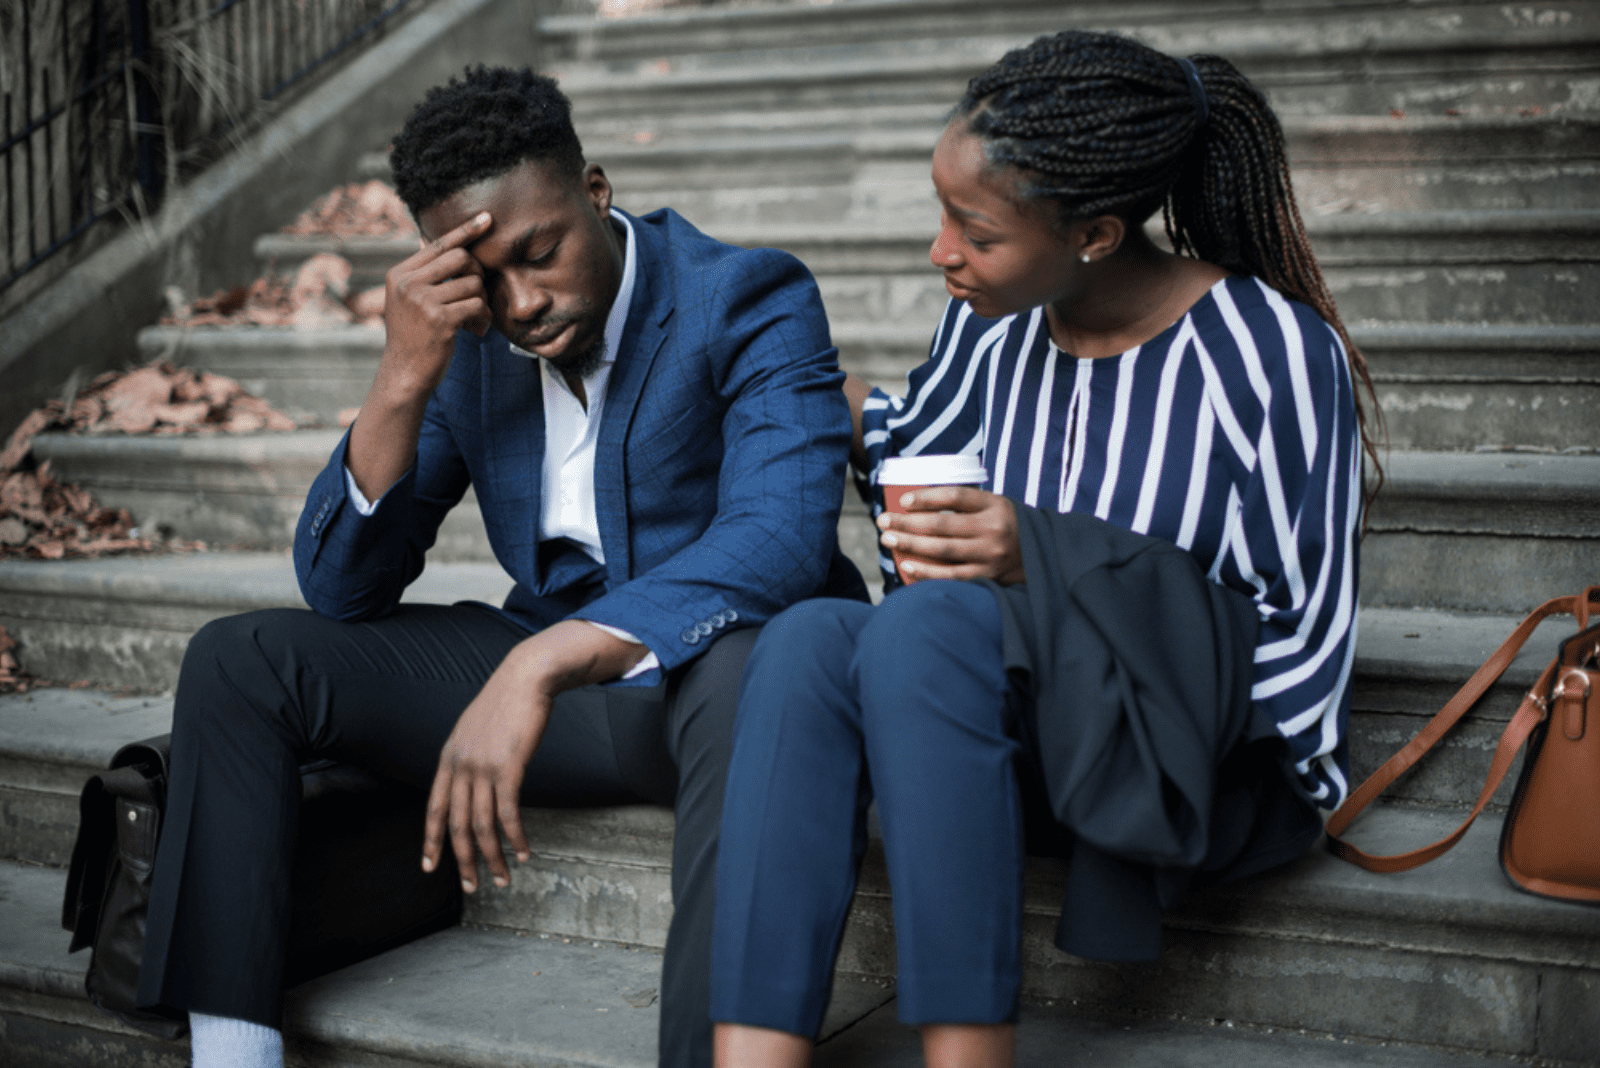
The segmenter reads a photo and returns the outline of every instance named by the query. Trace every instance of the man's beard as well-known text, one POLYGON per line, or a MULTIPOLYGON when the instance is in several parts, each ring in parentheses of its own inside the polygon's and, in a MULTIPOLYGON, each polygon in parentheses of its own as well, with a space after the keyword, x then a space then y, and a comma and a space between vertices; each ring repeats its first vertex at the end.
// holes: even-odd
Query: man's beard
POLYGON ((561 372, 565 377, 586 380, 600 367, 604 359, 606 349, 604 333, 591 340, 580 348, 571 349, 557 357, 546 358, 551 367, 561 372))

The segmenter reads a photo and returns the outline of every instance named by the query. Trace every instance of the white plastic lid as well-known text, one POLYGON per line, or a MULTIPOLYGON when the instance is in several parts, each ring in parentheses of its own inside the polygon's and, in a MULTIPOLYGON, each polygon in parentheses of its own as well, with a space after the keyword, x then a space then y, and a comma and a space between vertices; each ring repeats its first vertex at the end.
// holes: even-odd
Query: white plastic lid
POLYGON ((880 485, 901 486, 964 485, 985 483, 988 477, 978 457, 971 454, 946 454, 887 458, 881 464, 877 480, 880 485))

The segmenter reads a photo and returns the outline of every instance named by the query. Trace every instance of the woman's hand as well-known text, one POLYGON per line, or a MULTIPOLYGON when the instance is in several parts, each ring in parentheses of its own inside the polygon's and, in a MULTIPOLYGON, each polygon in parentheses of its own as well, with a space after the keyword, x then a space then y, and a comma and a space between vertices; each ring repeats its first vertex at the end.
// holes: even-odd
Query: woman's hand
POLYGON ((924 579, 992 579, 1005 586, 1025 580, 1017 529, 1015 507, 1009 498, 967 486, 942 486, 904 492, 901 503, 908 511, 900 513, 883 512, 878 518, 881 543, 898 556, 900 574, 907 584, 924 579))

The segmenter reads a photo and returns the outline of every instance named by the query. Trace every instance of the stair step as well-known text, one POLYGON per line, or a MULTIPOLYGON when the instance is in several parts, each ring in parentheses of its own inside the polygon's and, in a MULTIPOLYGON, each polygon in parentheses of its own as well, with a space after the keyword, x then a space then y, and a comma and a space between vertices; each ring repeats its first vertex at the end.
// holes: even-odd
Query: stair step
POLYGON ((245 389, 295 417, 333 426, 341 410, 361 405, 372 382, 384 344, 383 327, 346 326, 334 329, 305 330, 288 327, 198 327, 148 326, 137 333, 140 360, 166 359, 233 378, 245 389))
MULTIPOLYGON (((1234 61, 1287 114, 1384 114, 1394 109, 1442 113, 1448 108, 1469 114, 1505 112, 1531 106, 1585 108, 1584 81, 1594 70, 1593 41, 1600 36, 1600 21, 1584 6, 1564 23, 1518 28, 1512 18, 1484 11, 1482 6, 1450 5, 1455 10, 1402 20, 1353 19, 1345 12, 1318 24, 1296 9, 1279 24, 1256 8, 1238 11, 1250 19, 1248 26, 1227 25, 1211 7, 1187 7, 1188 18, 1149 8, 1148 23, 1122 8, 1083 14, 1069 23, 1080 28, 1123 30, 1168 53, 1216 52, 1234 61)), ((1040 6, 1031 25, 985 26, 970 19, 950 22, 950 32, 925 36, 898 21, 876 38, 851 38, 832 46, 808 37, 772 38, 774 47, 673 54, 662 40, 644 54, 611 62, 555 59, 547 67, 574 100, 574 116, 580 130, 596 117, 667 110, 666 100, 681 108, 744 110, 766 107, 822 106, 958 100, 969 78, 1033 36, 1062 28, 1062 13, 1040 6)), ((837 6, 816 18, 837 18, 837 6)))
MULTIPOLYGON (((310 485, 328 461, 343 431, 312 429, 291 432, 193 437, 90 436, 57 432, 36 435, 32 448, 37 461, 49 461, 56 476, 89 490, 105 507, 128 508, 141 528, 206 542, 215 548, 255 550, 289 548, 310 485)), ((442 525, 429 557, 433 562, 488 561, 494 557, 471 489, 442 525)))
POLYGON ((539 30, 551 63, 584 63, 612 71, 646 68, 667 59, 671 69, 773 65, 831 53, 888 57, 984 36, 1015 45, 1066 26, 1127 32, 1169 52, 1213 52, 1225 55, 1287 55, 1306 64, 1354 54, 1378 61, 1430 52, 1461 53, 1492 47, 1507 52, 1576 44, 1595 33, 1592 4, 1564 4, 1561 11, 1499 9, 1460 3, 1367 3, 1356 11, 1331 0, 1271 7, 1243 3, 1197 5, 1172 2, 1076 2, 1067 9, 1037 0, 1000 0, 976 9, 951 0, 860 1, 821 9, 802 4, 766 4, 739 9, 687 7, 616 19, 554 14, 539 19, 539 30))
MULTIPOLYGON (((1600 326, 1588 324, 1522 325, 1411 322, 1349 323, 1348 330, 1369 361, 1394 448, 1451 450, 1515 446, 1600 448, 1600 326)), ((331 424, 341 409, 361 405, 382 352, 382 331, 359 327, 328 331, 302 331, 281 327, 197 328, 150 327, 140 332, 141 353, 146 360, 166 352, 186 364, 228 375, 279 407, 331 424)), ((892 392, 904 393, 906 374, 923 361, 947 297, 936 279, 856 279, 847 294, 834 293, 835 308, 850 307, 852 317, 836 310, 831 331, 843 366, 892 392)))
MULTIPOLYGON (((286 997, 284 1028, 290 1061, 330 1066, 385 1065, 501 1066, 511 1064, 609 1068, 654 1065, 659 1014, 660 954, 644 947, 462 927, 444 931, 291 989, 286 997)), ((97 1063, 187 1065, 187 1040, 166 1043, 131 1030, 88 1004, 81 987, 89 953, 68 954, 59 919, 64 877, 59 871, 0 862, 0 894, 14 920, 0 940, 0 1061, 33 1065, 82 1065, 86 1039, 96 1047, 97 1063)), ((841 976, 822 1033, 826 1041, 893 997, 885 985, 841 976)))
MULTIPOLYGON (((1522 453, 1443 453, 1395 451, 1386 455, 1386 484, 1376 503, 1364 546, 1362 600, 1365 605, 1432 605, 1478 611, 1514 611, 1524 608, 1527 591, 1576 590, 1599 578, 1593 562, 1600 558, 1600 455, 1545 455, 1522 453)), ((287 548, 310 485, 338 439, 338 432, 311 430, 268 435, 194 438, 41 434, 35 441, 36 455, 110 507, 128 507, 141 526, 233 548, 287 548)), ((475 501, 467 500, 447 518, 432 560, 490 562, 494 558, 475 501)), ((870 577, 876 569, 875 538, 864 508, 850 492, 840 531, 848 553, 870 577)))
MULTIPOLYGON (((588 139, 590 157, 606 166, 622 208, 641 213, 665 204, 706 225, 745 225, 840 221, 871 223, 888 216, 914 222, 930 213, 929 159, 943 121, 942 109, 934 125, 878 131, 855 128, 834 132, 756 130, 745 136, 663 136, 645 127, 619 132, 622 142, 588 139)), ((1546 120, 1533 137, 1533 120, 1517 117, 1488 120, 1445 119, 1435 123, 1388 119, 1300 120, 1285 129, 1298 201, 1308 216, 1439 210, 1561 210, 1592 204, 1597 165, 1593 122, 1546 120), (1477 140, 1506 139, 1504 146, 1474 147, 1477 140), (1527 154, 1524 149, 1543 140, 1545 150, 1527 154)))
MULTIPOLYGON (((51 864, 66 863, 77 818, 76 799, 82 781, 127 742, 165 732, 171 716, 171 696, 129 696, 101 690, 48 688, 0 697, 0 855, 51 864)), ((1359 782, 1415 734, 1513 630, 1517 617, 1401 609, 1365 609, 1361 615, 1351 712, 1352 778, 1359 782)), ((1390 792, 1395 798, 1437 806, 1464 806, 1475 800, 1500 733, 1528 688, 1574 626, 1570 617, 1546 620, 1511 667, 1419 770, 1402 779, 1390 792)), ((72 646, 48 629, 54 621, 23 618, 8 605, 25 601, 0 573, 0 589, 9 587, 0 623, 23 641, 18 655, 26 669, 48 677, 72 677, 66 668, 99 664, 111 683, 170 691, 188 631, 157 632, 134 617, 119 629, 106 624, 86 630, 72 646), (120 649, 157 647, 163 659, 130 667, 121 662, 120 649)), ((655 863, 658 892, 642 894, 629 890, 615 900, 633 925, 604 937, 649 942, 651 930, 663 931, 669 894, 662 852, 655 863)), ((584 816, 575 825, 558 813, 543 813, 531 822, 554 855, 584 858, 597 816, 584 816)), ((621 823, 606 831, 612 840, 635 839, 660 852, 670 841, 670 818, 651 809, 612 810, 621 823)), ((175 599, 168 589, 160 597, 122 603, 104 595, 101 620, 146 614, 175 599)), ((259 606, 265 597, 238 607, 189 609, 190 631, 223 612, 259 606)), ((558 910, 570 888, 558 881, 540 888, 558 910)), ((564 913, 567 931, 594 907, 585 900, 564 913)), ((1502 811, 1515 778, 1511 775, 1492 808, 1502 811)), ((472 593, 455 586, 437 599, 452 599, 472 593)), ((495 898, 478 897, 483 909, 499 908, 495 898)), ((479 922, 497 922, 489 911, 474 916, 479 922)), ((430 572, 438 586, 455 578, 430 572)), ((167 585, 178 588, 184 576, 174 576, 167 585)), ((574 870, 568 882, 588 877, 574 870)), ((42 609, 60 608, 40 598, 42 609)))
MULTIPOLYGON (((1075 1004, 1081 1010, 1237 1020, 1278 1028, 1301 1028, 1515 1055, 1568 1056, 1594 1048, 1595 1034, 1580 1013, 1550 1012, 1555 1005, 1579 1005, 1600 978, 1600 911, 1515 892, 1496 868, 1497 815, 1488 815, 1445 858, 1413 872, 1385 877, 1361 871, 1318 849, 1268 876, 1193 892, 1166 920, 1167 952, 1157 964, 1115 966, 1068 958, 1050 945, 1065 871, 1059 860, 1030 859, 1024 919, 1024 984, 1027 997, 1075 1004), (1362 977, 1335 998, 1327 995, 1332 976, 1362 977)), ((488 941, 492 932, 541 934, 582 941, 660 947, 670 916, 668 873, 672 820, 667 810, 640 806, 595 811, 545 810, 524 813, 534 858, 514 869, 511 887, 485 890, 469 899, 465 923, 488 930, 469 936, 488 941)), ((893 976, 892 922, 880 846, 870 847, 840 958, 840 971, 871 981, 893 976)), ((1392 852, 1441 837, 1460 820, 1457 812, 1382 806, 1358 823, 1353 836, 1366 849, 1392 852)), ((394 974, 378 958, 346 976, 394 974)), ((313 986, 297 1004, 323 1008, 327 994, 313 986)), ((333 976, 323 986, 349 990, 333 976)), ((434 962, 434 977, 449 970, 434 962)))
MULTIPOLYGON (((285 1026, 290 1055, 321 1065, 439 1065, 644 1066, 653 1064, 659 1002, 649 1000, 659 984, 659 957, 633 947, 462 928, 440 933, 289 991, 285 1026)), ((129 1030, 88 1005, 80 987, 88 954, 67 955, 57 920, 61 873, 0 863, 0 889, 16 921, 0 939, 0 1056, 41 1068, 65 1068, 93 1062, 180 1068, 187 1063, 187 1041, 162 1042, 129 1030)), ((1398 1068, 1477 1068, 1492 1062, 1472 1053, 1236 1026, 1232 1019, 1202 1023, 1113 1015, 1087 1016, 1062 1005, 1028 1003, 1018 1030, 1018 1064, 1027 1068, 1058 1064, 1062 1049, 1075 1049, 1108 1068, 1156 1063, 1221 1063, 1256 1068, 1292 1063, 1307 1068, 1349 1068, 1380 1063, 1398 1068)), ((921 1064, 915 1034, 895 1021, 892 988, 840 975, 815 1063, 833 1068, 921 1064)))
MULTIPOLYGON (((173 687, 189 636, 213 618, 264 608, 303 606, 288 553, 202 553, 60 561, 0 560, 0 625, 22 644, 17 654, 24 670, 39 677, 155 691, 173 687)), ((499 605, 512 583, 497 564, 474 563, 432 563, 406 591, 404 600, 448 603, 469 598, 499 605)))
MULTIPOLYGON (((1383 413, 1389 445, 1394 449, 1448 451, 1524 447, 1555 450, 1600 449, 1600 325, 1533 326, 1438 323, 1347 323, 1349 334, 1368 362, 1383 413)), ((905 394, 907 373, 926 359, 936 319, 925 327, 857 322, 834 323, 832 333, 843 366, 892 393, 905 394)))
POLYGON ((1371 524, 1362 544, 1361 598, 1363 605, 1419 605, 1496 612, 1527 611, 1529 596, 1543 598, 1576 591, 1600 581, 1600 455, 1469 454, 1393 452, 1384 460, 1389 480, 1373 505, 1371 524))

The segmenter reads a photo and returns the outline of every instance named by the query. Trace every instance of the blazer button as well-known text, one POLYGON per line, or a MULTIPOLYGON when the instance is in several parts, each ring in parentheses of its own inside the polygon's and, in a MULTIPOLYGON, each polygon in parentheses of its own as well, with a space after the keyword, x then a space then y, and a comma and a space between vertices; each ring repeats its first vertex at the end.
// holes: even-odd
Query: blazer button
POLYGON ((694 629, 700 637, 708 636, 713 632, 713 628, 712 624, 706 621, 701 621, 695 625, 694 629))
POLYGON ((696 628, 691 627, 684 630, 680 636, 681 640, 687 644, 692 645, 696 644, 701 640, 701 636, 698 632, 696 628))

